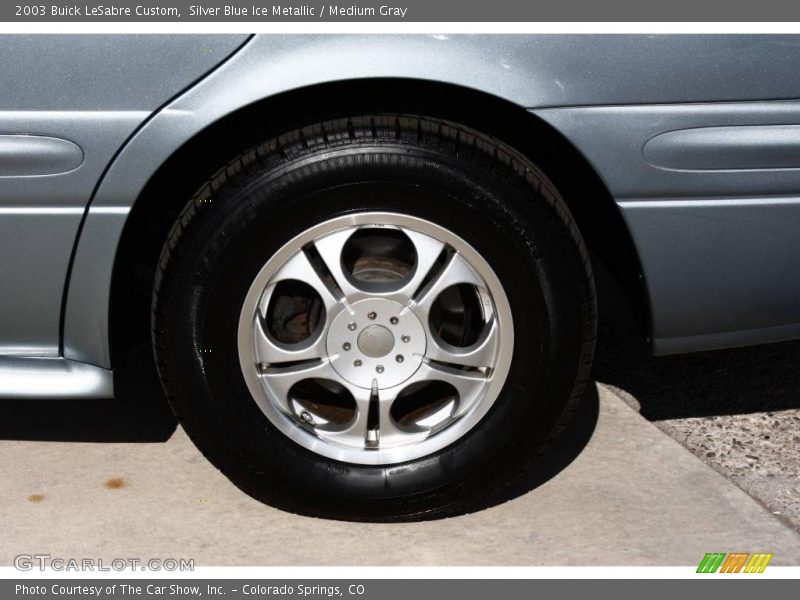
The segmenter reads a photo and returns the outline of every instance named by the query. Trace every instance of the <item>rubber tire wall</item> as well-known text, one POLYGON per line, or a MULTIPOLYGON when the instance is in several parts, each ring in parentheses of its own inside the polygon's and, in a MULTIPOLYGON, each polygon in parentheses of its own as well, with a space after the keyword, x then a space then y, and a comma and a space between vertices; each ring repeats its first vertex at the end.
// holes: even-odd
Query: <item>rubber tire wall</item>
POLYGON ((152 341, 159 373, 172 407, 187 433, 212 463, 249 495, 282 509, 320 517, 380 521, 428 519, 470 512, 536 466, 536 459, 565 424, 588 383, 596 332, 596 299, 588 253, 568 209, 546 176, 511 147, 459 124, 412 115, 369 115, 323 122, 272 139, 235 158, 206 182, 187 204, 172 229, 161 254, 152 301, 152 341), (512 306, 515 334, 513 365, 500 396, 484 419, 463 437, 437 453, 407 463, 384 466, 349 465, 319 456, 293 443, 275 428, 258 408, 243 380, 237 354, 237 327, 243 299, 258 270, 284 243, 314 224, 349 213, 369 210, 401 212, 434 221, 465 239, 486 258, 500 279, 512 306))

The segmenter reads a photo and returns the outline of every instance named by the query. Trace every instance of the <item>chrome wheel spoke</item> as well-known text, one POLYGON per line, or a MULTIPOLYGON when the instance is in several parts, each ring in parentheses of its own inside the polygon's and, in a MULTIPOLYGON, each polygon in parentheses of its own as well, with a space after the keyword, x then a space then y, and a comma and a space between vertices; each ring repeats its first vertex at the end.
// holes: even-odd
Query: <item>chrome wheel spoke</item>
POLYGON ((415 430, 400 427, 395 421, 391 413, 392 407, 400 390, 388 391, 390 390, 383 390, 379 392, 378 424, 380 445, 378 446, 384 448, 413 443, 425 439, 429 433, 427 430, 415 430))
POLYGON ((371 442, 371 432, 369 427, 370 407, 374 393, 373 390, 354 387, 348 388, 354 398, 356 410, 353 420, 347 427, 342 430, 327 434, 326 438, 342 443, 346 443, 354 447, 367 448, 371 442))
POLYGON ((426 361, 421 366, 418 372, 414 378, 417 381, 442 381, 454 387, 459 396, 459 403, 463 404, 479 392, 488 379, 487 374, 480 371, 470 370, 461 370, 444 364, 426 361))
POLYGON ((492 368, 498 347, 499 339, 499 325, 496 318, 492 317, 489 322, 485 324, 485 331, 476 343, 466 347, 458 347, 447 344, 436 336, 429 334, 429 342, 425 357, 431 360, 452 365, 479 368, 492 368))
POLYGON ((293 413, 290 403, 290 391, 293 386, 302 380, 315 378, 337 380, 338 376, 331 366, 330 360, 326 358, 319 360, 313 360, 287 366, 269 366, 261 371, 261 379, 273 398, 285 413, 289 414, 293 413))
POLYGON ((427 235, 410 230, 403 230, 412 243, 416 253, 416 265, 412 276, 408 282, 404 284, 401 288, 389 296, 404 304, 409 304, 425 279, 428 275, 439 257, 446 246, 440 241, 427 235))
POLYGON ((326 354, 325 339, 323 335, 318 335, 308 343, 285 345, 273 341, 266 332, 262 319, 257 318, 254 329, 256 353, 262 365, 266 366, 277 365, 284 363, 324 358, 326 354))
POLYGON ((330 439, 341 442, 349 442, 355 445, 362 445, 365 450, 380 450, 388 447, 397 446, 425 438, 428 434, 424 431, 407 431, 397 425, 391 415, 391 407, 398 391, 389 392, 375 388, 368 390, 362 388, 358 389, 351 389, 356 403, 357 409, 354 419, 344 430, 326 435, 330 439))
POLYGON ((300 250, 289 259, 275 274, 270 281, 271 286, 266 290, 258 307, 263 315, 267 314, 268 304, 275 285, 283 281, 299 281, 311 286, 319 296, 328 314, 334 310, 339 303, 339 299, 333 294, 312 264, 308 256, 304 251, 300 250))
POLYGON ((449 258, 442 270, 427 284, 411 307, 424 323, 428 322, 431 308, 439 295, 446 289, 452 286, 460 284, 469 284, 481 289, 485 289, 485 283, 460 253, 453 253, 449 258))
POLYGON ((351 283, 345 273, 342 267, 342 252, 345 244, 353 233, 354 229, 350 228, 329 234, 315 241, 314 245, 334 280, 346 299, 351 302, 366 295, 351 283))

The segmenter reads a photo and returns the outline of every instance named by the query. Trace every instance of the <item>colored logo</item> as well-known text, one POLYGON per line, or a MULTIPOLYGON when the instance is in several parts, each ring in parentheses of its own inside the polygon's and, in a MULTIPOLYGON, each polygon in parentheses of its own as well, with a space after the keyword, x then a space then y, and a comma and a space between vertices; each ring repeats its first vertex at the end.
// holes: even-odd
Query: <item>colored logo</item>
POLYGON ((773 557, 773 553, 706 553, 695 572, 700 573, 763 573, 769 563, 773 557))

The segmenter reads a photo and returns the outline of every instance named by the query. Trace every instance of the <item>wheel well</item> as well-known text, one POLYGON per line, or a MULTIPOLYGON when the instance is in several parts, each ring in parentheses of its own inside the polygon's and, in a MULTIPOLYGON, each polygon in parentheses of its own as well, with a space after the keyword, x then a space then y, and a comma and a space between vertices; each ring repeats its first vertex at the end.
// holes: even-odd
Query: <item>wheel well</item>
POLYGON ((131 347, 149 339, 149 319, 150 297, 160 251, 172 224, 187 201, 208 178, 233 157, 264 140, 289 130, 331 118, 376 112, 419 114, 458 122, 502 140, 528 157, 544 171, 564 197, 590 250, 598 282, 601 316, 605 296, 625 296, 641 329, 650 334, 649 312, 638 256, 626 225, 616 204, 598 175, 577 149, 554 128, 520 106, 485 93, 457 86, 416 80, 373 79, 322 84, 281 94, 247 106, 211 125, 188 141, 163 164, 146 185, 133 207, 123 233, 115 261, 111 292, 110 323, 112 365, 116 366, 131 347))

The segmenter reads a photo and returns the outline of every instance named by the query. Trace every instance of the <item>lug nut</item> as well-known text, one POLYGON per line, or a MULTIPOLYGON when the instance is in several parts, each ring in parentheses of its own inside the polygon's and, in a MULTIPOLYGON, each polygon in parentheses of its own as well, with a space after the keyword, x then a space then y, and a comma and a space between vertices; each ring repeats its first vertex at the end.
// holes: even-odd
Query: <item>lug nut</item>
POLYGON ((396 325, 399 321, 400 320, 396 317, 391 317, 390 319, 390 323, 394 325, 396 325))
POLYGON ((377 315, 376 312, 371 312, 367 315, 370 320, 372 320, 376 319, 377 315))
POLYGON ((353 331, 357 328, 357 324, 354 322, 352 322, 347 325, 348 330, 353 331))
POLYGON ((345 342, 342 346, 342 347, 344 351, 348 351, 351 350, 351 345, 349 342, 345 342))
POLYGON ((410 336, 406 335, 402 335, 401 338, 402 342, 407 343, 410 341, 410 336))
POLYGON ((377 367, 376 365, 376 372, 378 373, 382 373, 384 372, 384 368, 382 365, 378 365, 377 367))
POLYGON ((398 354, 396 357, 396 362, 401 363, 405 360, 404 359, 403 355, 398 354))
POLYGON ((353 364, 355 367, 359 367, 362 366, 362 362, 360 359, 356 359, 353 364))

